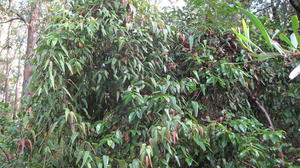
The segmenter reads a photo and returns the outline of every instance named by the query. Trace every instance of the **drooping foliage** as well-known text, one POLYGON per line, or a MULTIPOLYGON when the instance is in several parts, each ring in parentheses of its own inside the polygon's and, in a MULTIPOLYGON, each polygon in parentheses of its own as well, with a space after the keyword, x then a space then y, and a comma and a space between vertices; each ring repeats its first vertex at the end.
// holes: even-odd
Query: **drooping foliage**
POLYGON ((260 101, 262 92, 268 92, 264 89, 266 73, 261 72, 268 63, 252 62, 252 56, 240 48, 236 37, 231 33, 208 26, 204 27, 196 21, 204 17, 187 9, 162 16, 154 12, 156 9, 145 1, 126 1, 86 0, 84 1, 72 1, 55 7, 48 21, 49 25, 41 34, 37 50, 38 55, 33 62, 35 67, 31 81, 32 98, 28 102, 30 122, 24 124, 25 133, 19 137, 19 142, 7 144, 5 147, 19 145, 20 150, 16 154, 20 162, 4 162, 2 166, 25 167, 125 167, 131 168, 146 167, 243 167, 251 166, 260 167, 274 167, 284 163, 279 156, 285 146, 281 142, 284 137, 284 131, 273 131, 253 117, 261 112, 256 102, 260 101), (190 12, 187 17, 179 14, 190 12))
MULTIPOLYGON (((255 16, 245 10, 241 9, 243 13, 245 13, 260 31, 262 35, 256 34, 263 42, 260 43, 256 41, 251 40, 250 35, 249 28, 246 22, 243 19, 243 29, 241 32, 233 29, 240 42, 241 46, 246 50, 256 59, 264 61, 258 70, 263 77, 261 80, 261 87, 266 88, 260 92, 262 92, 260 98, 263 99, 266 104, 273 113, 274 118, 276 118, 278 126, 283 129, 293 133, 288 135, 292 140, 299 136, 297 129, 299 126, 299 112, 300 110, 298 105, 299 101, 299 83, 295 77, 291 78, 288 71, 291 71, 291 67, 299 66, 298 60, 299 56, 298 43, 300 42, 299 33, 299 23, 298 18, 296 15, 291 18, 292 33, 288 34, 284 32, 276 32, 271 39, 271 37, 262 24, 255 16), (290 79, 295 81, 287 81, 288 76, 289 74, 290 79), (264 45, 270 46, 265 48, 264 45), (296 117, 290 117, 292 116, 298 116, 296 117)), ((298 141, 293 142, 298 146, 298 141)))

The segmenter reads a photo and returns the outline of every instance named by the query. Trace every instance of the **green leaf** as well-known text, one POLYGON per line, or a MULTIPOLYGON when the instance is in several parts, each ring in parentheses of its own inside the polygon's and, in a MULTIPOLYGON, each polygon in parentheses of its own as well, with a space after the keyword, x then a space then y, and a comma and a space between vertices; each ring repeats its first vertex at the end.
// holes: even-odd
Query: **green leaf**
POLYGON ((244 35, 247 39, 250 39, 250 33, 248 25, 247 25, 245 20, 243 18, 242 23, 243 27, 244 35))
POLYGON ((182 112, 181 109, 177 104, 176 98, 174 97, 170 97, 170 104, 172 108, 178 112, 182 112))
POLYGON ((72 145, 79 134, 78 132, 73 132, 73 133, 71 137, 71 143, 72 145))
POLYGON ((283 34, 280 34, 279 37, 282 41, 286 42, 289 46, 296 48, 294 44, 290 41, 290 39, 283 34))
POLYGON ((50 61, 49 66, 49 74, 51 85, 54 89, 55 85, 53 74, 53 70, 52 72, 53 68, 53 63, 54 62, 50 61))
POLYGON ((114 149, 115 145, 115 143, 110 139, 107 140, 107 145, 113 149, 114 149))
POLYGON ((124 101, 125 105, 128 105, 129 103, 133 98, 133 94, 131 93, 129 94, 124 97, 125 101, 125 103, 124 101))
POLYGON ((203 95, 205 96, 206 94, 206 85, 204 84, 200 84, 200 88, 203 95))
POLYGON ((55 38, 53 39, 52 39, 51 43, 51 47, 55 47, 56 43, 57 45, 58 40, 59 39, 55 38))
POLYGON ((262 52, 263 52, 261 48, 259 47, 249 39, 245 37, 245 36, 238 32, 237 31, 235 28, 232 28, 233 31, 240 41, 241 43, 242 41, 242 46, 251 51, 252 51, 251 47, 248 45, 252 45, 253 46, 262 52))
POLYGON ((147 146, 146 148, 146 152, 149 157, 150 159, 153 154, 152 147, 151 146, 147 146))
POLYGON ((49 132, 50 135, 54 130, 56 127, 58 123, 58 121, 55 122, 55 123, 51 125, 49 132))
POLYGON ((65 87, 62 87, 62 88, 66 93, 69 97, 71 100, 73 98, 69 92, 65 87))
POLYGON ((180 161, 177 155, 175 155, 175 158, 179 167, 181 167, 180 161))
POLYGON ((78 155, 77 156, 76 164, 78 164, 82 157, 83 153, 83 151, 79 151, 78 155))
POLYGON ((68 117, 70 113, 70 110, 67 108, 65 108, 65 117, 66 121, 68 121, 68 117))
POLYGON ((126 161, 124 160, 117 160, 118 162, 118 168, 128 168, 128 165, 126 161))
POLYGON ((250 55, 258 58, 258 61, 264 61, 271 58, 274 58, 274 56, 265 54, 258 54, 250 53, 250 55))
POLYGON ((123 136, 122 132, 118 129, 117 131, 116 129, 116 137, 117 139, 121 140, 123 136))
POLYGON ((83 161, 81 167, 82 168, 84 167, 86 163, 88 158, 90 157, 90 155, 89 151, 85 151, 83 157, 83 161))
POLYGON ((197 80, 200 80, 198 73, 196 70, 193 70, 193 74, 194 74, 197 80))
POLYGON ((129 116, 129 122, 131 123, 134 119, 136 115, 136 112, 131 112, 129 116))
POLYGON ((132 168, 140 168, 140 161, 138 159, 134 159, 132 163, 132 168))
POLYGON ((240 152, 239 156, 240 158, 244 158, 247 154, 249 150, 250 149, 246 149, 244 150, 241 152, 240 152))
POLYGON ((72 67, 68 62, 65 62, 65 63, 67 66, 71 74, 71 77, 74 73, 72 67))
POLYGON ((107 168, 108 166, 109 160, 109 156, 105 155, 103 155, 103 162, 104 168, 107 168))
POLYGON ((202 150, 205 151, 206 151, 206 148, 204 143, 202 139, 196 137, 195 139, 194 137, 194 141, 195 141, 197 145, 199 145, 202 150))
POLYGON ((256 16, 244 9, 239 7, 236 8, 240 9, 238 10, 247 16, 256 26, 261 32, 263 37, 266 41, 269 47, 273 49, 272 42, 271 44, 271 39, 262 23, 256 16))
POLYGON ((67 49, 66 50, 65 46, 61 45, 61 47, 64 52, 68 57, 69 55, 67 49))
POLYGON ((193 159, 190 157, 186 158, 185 159, 185 160, 189 167, 190 166, 191 166, 193 162, 193 159))
POLYGON ((190 51, 192 51, 194 41, 194 37, 193 36, 189 36, 189 43, 190 51))
POLYGON ((194 112, 194 114, 197 118, 198 114, 198 111, 199 107, 198 102, 192 101, 192 103, 191 101, 192 105, 194 112))
POLYGON ((65 68, 64 61, 61 59, 59 60, 61 68, 63 72, 64 74, 65 72, 65 68))
POLYGON ((299 45, 300 42, 300 37, 298 32, 299 28, 299 22, 298 17, 299 16, 296 15, 292 16, 291 21, 292 19, 292 28, 298 42, 299 45))
POLYGON ((49 59, 45 61, 47 62, 44 64, 44 69, 42 70, 46 70, 46 69, 49 64, 50 60, 49 59))

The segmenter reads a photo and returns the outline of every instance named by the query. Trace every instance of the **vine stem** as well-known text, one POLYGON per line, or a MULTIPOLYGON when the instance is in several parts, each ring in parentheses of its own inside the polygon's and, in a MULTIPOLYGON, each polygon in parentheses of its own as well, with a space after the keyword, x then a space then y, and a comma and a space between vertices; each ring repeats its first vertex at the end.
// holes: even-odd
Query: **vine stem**
POLYGON ((257 168, 255 166, 251 165, 251 164, 244 161, 241 162, 248 166, 252 168, 257 168))
MULTIPOLYGON (((252 96, 250 97, 254 100, 256 104, 265 115, 269 123, 270 127, 273 130, 271 131, 275 131, 275 128, 270 116, 267 110, 266 109, 254 95, 248 90, 248 93, 252 96)), ((282 158, 280 159, 284 161, 284 155, 282 151, 280 150, 278 154, 279 154, 279 157, 282 158)), ((277 144, 277 147, 279 147, 279 144, 277 144)))
POLYGON ((253 97, 252 99, 254 99, 254 100, 257 105, 265 115, 269 123, 270 127, 272 130, 273 131, 275 131, 275 128, 273 123, 271 119, 269 114, 265 108, 257 99, 253 97))

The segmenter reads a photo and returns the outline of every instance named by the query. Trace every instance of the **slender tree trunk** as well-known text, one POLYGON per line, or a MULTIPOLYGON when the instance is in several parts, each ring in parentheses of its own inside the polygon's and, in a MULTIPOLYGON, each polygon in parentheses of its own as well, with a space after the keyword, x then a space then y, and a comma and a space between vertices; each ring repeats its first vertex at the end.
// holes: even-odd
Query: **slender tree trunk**
MULTIPOLYGON (((283 4, 283 9, 282 7, 283 11, 284 14, 288 14, 289 13, 288 10, 288 6, 289 2, 288 1, 284 1, 283 4)), ((287 25, 287 21, 288 21, 287 17, 284 17, 283 20, 283 25, 287 25)))
POLYGON ((18 58, 18 66, 17 77, 15 89, 15 93, 14 108, 14 112, 15 110, 14 116, 16 116, 18 110, 19 94, 19 83, 21 71, 21 58, 18 58))
POLYGON ((273 20, 277 20, 278 18, 278 14, 276 6, 277 6, 275 0, 271 0, 272 12, 272 16, 273 20))
POLYGON ((298 0, 290 0, 291 5, 293 6, 296 11, 299 17, 300 15, 300 1, 298 0))
POLYGON ((276 22, 280 23, 280 16, 278 12, 280 12, 278 10, 280 6, 282 3, 282 2, 275 0, 271 0, 272 12, 273 17, 272 17, 274 21, 278 21, 276 22))
POLYGON ((10 47, 11 49, 10 40, 10 36, 11 32, 12 22, 9 23, 7 38, 7 47, 6 45, 7 49, 6 58, 5 75, 5 79, 4 96, 4 103, 8 103, 9 101, 9 92, 8 94, 9 86, 9 75, 10 67, 9 69, 10 64, 9 60, 10 54, 10 47))
POLYGON ((31 10, 31 14, 30 19, 28 25, 28 30, 27 45, 25 62, 23 76, 24 76, 22 89, 22 97, 25 96, 30 96, 31 94, 29 88, 28 89, 29 80, 31 76, 31 67, 30 62, 32 57, 34 53, 33 52, 37 39, 38 34, 37 29, 38 29, 39 19, 38 19, 40 15, 39 2, 38 2, 32 6, 31 10))
MULTIPOLYGON (((8 64, 8 68, 7 71, 8 77, 11 71, 12 65, 13 64, 10 64, 12 63, 8 64)), ((13 94, 9 94, 9 90, 8 91, 8 95, 7 93, 8 98, 7 99, 7 103, 11 103, 10 102, 12 95, 13 94)), ((13 56, 11 59, 11 60, 15 60, 17 53, 17 49, 15 49, 13 56)), ((8 83, 8 87, 7 88, 9 89, 9 80, 7 81, 8 83)))

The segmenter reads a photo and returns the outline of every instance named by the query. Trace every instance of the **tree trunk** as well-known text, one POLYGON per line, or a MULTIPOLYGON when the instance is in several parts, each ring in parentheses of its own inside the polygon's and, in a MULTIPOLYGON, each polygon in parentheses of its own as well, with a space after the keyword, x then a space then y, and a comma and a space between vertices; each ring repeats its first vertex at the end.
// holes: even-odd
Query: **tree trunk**
POLYGON ((300 1, 298 0, 290 0, 291 5, 293 6, 296 11, 299 17, 300 15, 300 1))
POLYGON ((29 80, 31 76, 31 67, 30 62, 33 55, 33 51, 36 43, 38 34, 37 30, 39 22, 38 18, 40 15, 39 2, 38 2, 34 4, 31 9, 31 14, 30 19, 28 23, 28 30, 27 45, 25 62, 23 76, 24 76, 23 80, 23 84, 22 89, 23 87, 22 93, 22 97, 25 96, 30 96, 31 94, 29 88, 28 89, 29 80))
POLYGON ((4 95, 4 103, 9 103, 9 92, 8 94, 9 86, 9 75, 10 67, 9 69, 10 63, 9 64, 10 50, 11 47, 10 42, 10 36, 11 32, 12 22, 9 23, 7 38, 7 47, 6 45, 7 49, 6 59, 5 74, 5 78, 4 95))
POLYGON ((278 19, 278 14, 276 2, 275 0, 271 0, 272 10, 272 14, 273 16, 272 17, 274 21, 277 21, 278 19))
POLYGON ((19 83, 21 71, 21 58, 18 58, 18 68, 17 77, 15 89, 15 93, 14 108, 14 112, 15 110, 14 116, 16 116, 18 110, 19 94, 19 83))

